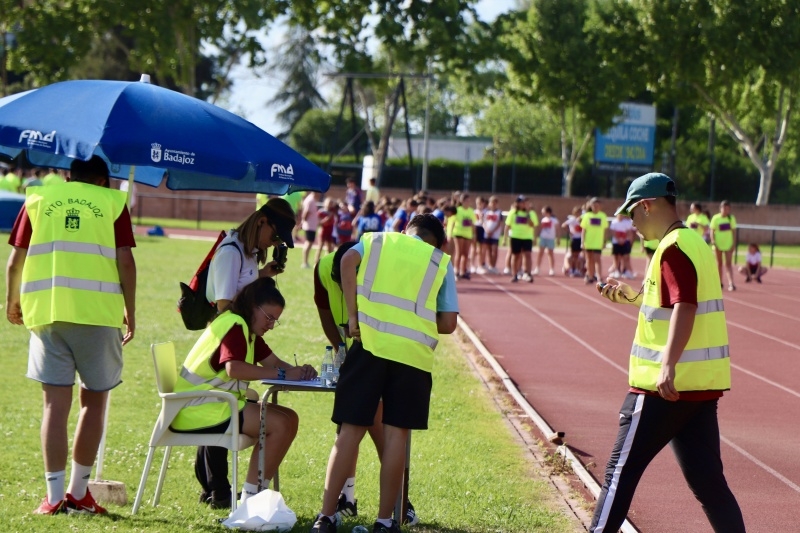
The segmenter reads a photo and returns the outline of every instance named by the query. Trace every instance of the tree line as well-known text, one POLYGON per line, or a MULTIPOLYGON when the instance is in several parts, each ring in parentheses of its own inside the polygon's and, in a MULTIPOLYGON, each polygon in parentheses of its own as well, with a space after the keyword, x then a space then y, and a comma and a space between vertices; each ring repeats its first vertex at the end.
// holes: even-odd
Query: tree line
POLYGON ((654 103, 659 113, 656 168, 664 168, 695 190, 707 188, 709 179, 722 183, 729 174, 745 173, 758 183, 754 203, 766 206, 779 179, 779 201, 800 200, 800 175, 797 171, 799 132, 795 114, 800 88, 800 3, 770 0, 524 0, 492 22, 479 19, 474 0, 439 0, 432 2, 381 0, 278 0, 267 2, 252 0, 121 0, 0 0, 0 89, 6 94, 72 78, 137 79, 140 72, 149 72, 156 83, 214 102, 225 102, 233 66, 243 63, 259 75, 284 80, 271 104, 280 106, 287 141, 320 153, 371 151, 380 169, 386 160, 389 134, 399 126, 420 134, 427 126, 430 134, 474 133, 494 139, 493 156, 524 159, 559 158, 565 194, 571 194, 575 175, 590 166, 593 131, 611 126, 622 102, 654 103), (275 49, 265 46, 263 36, 278 27, 287 28, 283 45, 275 49), (326 82, 338 87, 326 103, 321 87, 326 82), (398 75, 367 78, 363 75, 412 73, 408 80, 398 75), (326 132, 312 126, 321 119, 331 126, 326 132), (325 76, 334 73, 353 73, 350 80, 325 76))

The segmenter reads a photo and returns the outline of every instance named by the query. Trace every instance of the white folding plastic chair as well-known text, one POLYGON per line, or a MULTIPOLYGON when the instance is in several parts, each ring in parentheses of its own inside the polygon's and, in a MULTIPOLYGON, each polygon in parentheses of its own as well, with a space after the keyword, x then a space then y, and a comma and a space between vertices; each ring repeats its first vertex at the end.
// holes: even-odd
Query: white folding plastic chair
POLYGON ((167 469, 172 446, 216 446, 228 448, 232 453, 232 476, 231 499, 232 512, 236 510, 237 492, 238 452, 255 444, 256 439, 239 433, 239 416, 232 416, 227 432, 218 434, 188 433, 177 433, 170 430, 170 425, 181 409, 192 399, 204 397, 215 397, 228 402, 232 413, 238 413, 237 399, 233 394, 221 391, 199 391, 173 392, 177 379, 175 351, 173 342, 151 344, 151 350, 154 362, 157 386, 162 402, 162 408, 154 427, 150 441, 148 454, 131 514, 136 514, 141 504, 144 490, 155 452, 156 447, 165 447, 165 452, 153 500, 153 507, 158 505, 167 469))

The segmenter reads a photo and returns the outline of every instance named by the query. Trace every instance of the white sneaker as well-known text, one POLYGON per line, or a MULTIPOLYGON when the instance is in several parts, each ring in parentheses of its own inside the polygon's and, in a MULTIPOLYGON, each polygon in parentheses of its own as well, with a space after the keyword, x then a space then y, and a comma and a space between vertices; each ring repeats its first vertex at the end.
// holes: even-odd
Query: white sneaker
POLYGON ((555 273, 553 269, 550 269, 548 273, 549 276, 554 276, 555 273))
POLYGON ((504 268, 503 273, 503 275, 509 275, 511 272, 509 268, 504 268))
POLYGON ((477 274, 482 275, 486 274, 487 272, 487 270, 485 268, 481 267, 479 267, 476 271, 477 274))
POLYGON ((526 273, 524 273, 521 277, 522 280, 525 281, 531 281, 532 278, 530 274, 526 273))
POLYGON ((533 270, 532 275, 539 275, 539 268, 537 267, 533 270))
POLYGON ((608 275, 613 278, 620 278, 621 276, 621 275, 619 271, 615 270, 608 275))

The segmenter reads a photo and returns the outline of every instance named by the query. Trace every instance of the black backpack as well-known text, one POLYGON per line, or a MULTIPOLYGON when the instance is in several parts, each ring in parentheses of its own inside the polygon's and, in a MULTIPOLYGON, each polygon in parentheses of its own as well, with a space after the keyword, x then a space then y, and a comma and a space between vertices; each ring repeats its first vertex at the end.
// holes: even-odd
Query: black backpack
MULTIPOLYGON (((227 236, 223 230, 188 285, 180 281, 181 296, 177 303, 177 307, 185 326, 189 330, 199 330, 204 329, 217 313, 216 303, 207 301, 206 291, 209 266, 222 240, 227 236)), ((244 257, 240 248, 232 241, 221 245, 225 246, 232 245, 239 251, 241 258, 240 274, 243 266, 244 257)))

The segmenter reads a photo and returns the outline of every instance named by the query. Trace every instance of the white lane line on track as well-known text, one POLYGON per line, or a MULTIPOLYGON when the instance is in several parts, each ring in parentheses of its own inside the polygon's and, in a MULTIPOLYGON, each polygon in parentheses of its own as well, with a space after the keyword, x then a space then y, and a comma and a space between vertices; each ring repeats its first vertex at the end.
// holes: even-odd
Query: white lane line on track
MULTIPOLYGON (((760 311, 776 315, 782 318, 800 322, 800 317, 793 316, 788 314, 779 312, 769 308, 752 304, 740 299, 727 296, 723 300, 733 302, 737 304, 759 310, 760 311)), ((792 299, 796 301, 796 297, 792 299)))
POLYGON ((497 283, 489 278, 485 278, 493 285, 523 306, 534 312, 541 318, 563 333, 571 337, 576 342, 601 359, 622 372, 627 373, 627 369, 619 365, 611 359, 604 355, 588 343, 584 341, 580 338, 543 313, 497 283))
POLYGON ((795 491, 800 493, 800 486, 784 476, 749 453, 725 437, 721 436, 721 440, 748 459, 781 481, 795 491))
MULTIPOLYGON (((586 348, 592 353, 627 375, 628 370, 617 364, 571 332, 500 285, 490 278, 483 276, 487 281, 525 307, 531 310, 555 327, 586 348)), ((796 492, 800 493, 800 487, 796 484, 749 453, 725 437, 720 435, 721 440, 730 446, 748 460, 752 462, 796 492)), ((800 393, 787 388, 751 372, 732 366, 753 377, 784 391, 799 397, 800 393)), ((564 288, 606 308, 608 308, 604 303, 583 293, 549 278, 548 281, 560 287, 564 288)), ((635 321, 636 317, 619 312, 625 316, 635 321)), ((759 333, 753 329, 753 333, 759 333)))
MULTIPOLYGON (((547 279, 547 281, 594 303, 601 306, 605 309, 612 311, 634 321, 637 321, 637 317, 624 312, 616 308, 616 305, 606 303, 605 299, 600 300, 576 289, 572 287, 551 279, 547 279)), ((785 340, 732 321, 729 318, 726 323, 730 326, 735 327, 784 345, 796 350, 800 351, 800 345, 785 340)), ((769 380, 751 373, 755 377, 767 383, 774 384, 779 388, 786 389, 780 386, 769 380)))

